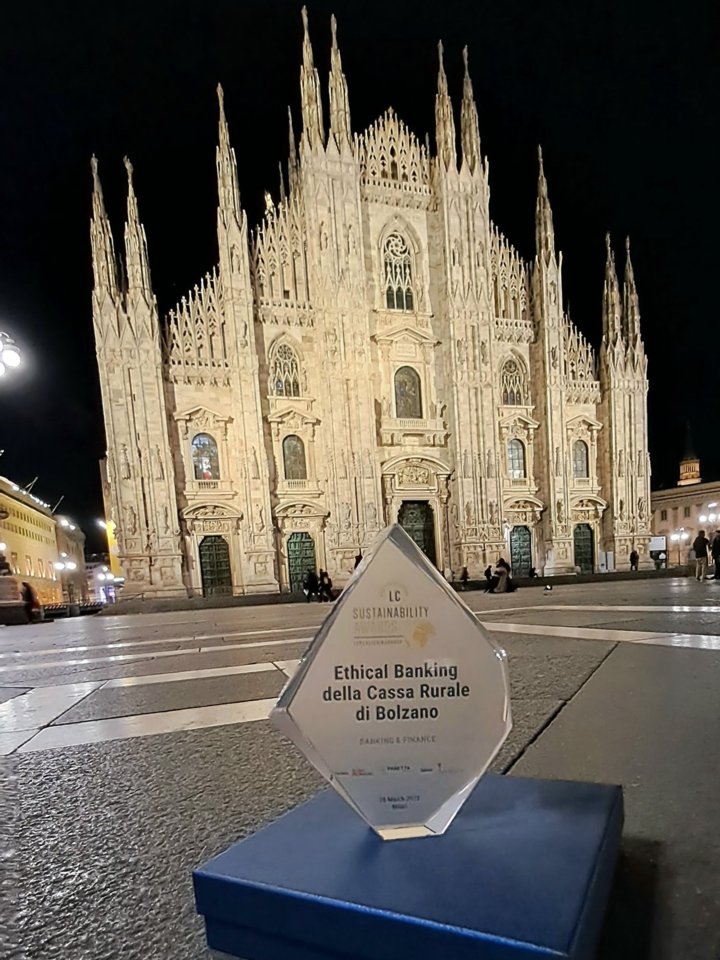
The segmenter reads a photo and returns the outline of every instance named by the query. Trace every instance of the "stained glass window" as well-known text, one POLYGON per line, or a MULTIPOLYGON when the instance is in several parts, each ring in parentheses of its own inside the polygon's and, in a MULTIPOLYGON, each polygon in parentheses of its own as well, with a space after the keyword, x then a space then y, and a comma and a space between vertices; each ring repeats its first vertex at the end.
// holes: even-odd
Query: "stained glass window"
POLYGON ((192 456, 195 480, 217 480, 220 476, 218 447, 213 437, 208 434, 202 433, 195 436, 192 441, 192 456))
POLYGON ((502 403, 506 405, 525 405, 529 403, 529 394, 525 369, 517 359, 510 358, 503 364, 501 375, 501 389, 502 403))
POLYGON ((279 345, 273 354, 270 377, 271 392, 277 396, 296 397, 300 396, 299 362, 295 351, 287 344, 283 343, 279 345))
POLYGON ((581 440, 576 440, 573 446, 573 474, 574 478, 587 478, 589 475, 589 464, 588 447, 585 441, 581 440))
POLYGON ((396 418, 422 419, 422 403, 420 378, 417 372, 411 367, 405 366, 398 369, 395 374, 395 396, 396 418))
POLYGON ((522 441, 518 439, 511 439, 508 444, 508 471, 510 479, 524 479, 526 476, 525 449, 522 441))
POLYGON ((405 239, 399 233, 392 233, 386 238, 383 251, 384 267, 384 282, 386 294, 386 306, 390 309, 409 311, 414 310, 414 303, 412 283, 412 264, 410 251, 405 239))
POLYGON ((307 470, 305 452, 303 441, 297 435, 289 435, 284 438, 282 446, 284 465, 285 480, 303 480, 307 479, 307 470))

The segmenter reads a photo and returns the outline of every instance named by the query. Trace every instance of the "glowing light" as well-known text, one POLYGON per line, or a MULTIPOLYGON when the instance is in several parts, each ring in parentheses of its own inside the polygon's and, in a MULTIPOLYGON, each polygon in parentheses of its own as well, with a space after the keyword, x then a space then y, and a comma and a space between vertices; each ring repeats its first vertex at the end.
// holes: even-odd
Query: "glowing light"
POLYGON ((107 529, 107 524, 105 520, 99 519, 98 518, 97 522, 100 527, 104 529, 107 529))
POLYGON ((67 527, 69 526, 69 522, 67 519, 63 518, 61 519, 60 520, 60 525, 63 527, 67 527))
POLYGON ((707 515, 704 514, 699 516, 699 521, 702 523, 706 522, 708 518, 707 515))
POLYGON ((72 571, 77 569, 77 565, 74 561, 70 561, 65 564, 66 569, 72 571))
POLYGON ((97 579, 100 581, 105 581, 106 577, 104 573, 98 573, 97 575, 97 579))
POLYGON ((2 362, 6 367, 15 368, 19 366, 21 362, 20 354, 16 347, 9 344, 2 352, 1 357, 2 362))
POLYGON ((7 546, 8 545, 4 542, 0 542, 0 552, 4 552, 6 550, 7 546))
POLYGON ((5 366, 0 361, 0 377, 4 375, 6 371, 5 370, 5 366))
POLYGON ((59 570, 61 571, 65 568, 65 564, 61 561, 57 561, 54 566, 55 570, 59 570))
POLYGON ((709 521, 711 522, 715 522, 717 515, 714 513, 710 513, 708 516, 709 521))

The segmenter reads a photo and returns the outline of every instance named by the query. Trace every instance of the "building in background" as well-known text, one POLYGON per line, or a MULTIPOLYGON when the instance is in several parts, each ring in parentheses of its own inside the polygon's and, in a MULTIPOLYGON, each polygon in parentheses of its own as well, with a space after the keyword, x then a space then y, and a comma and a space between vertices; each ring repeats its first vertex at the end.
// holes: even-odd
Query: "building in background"
POLYGON ((710 541, 720 528, 720 481, 701 482, 700 460, 689 445, 680 464, 678 486, 651 492, 653 534, 667 539, 668 556, 671 563, 686 564, 691 557, 692 543, 700 530, 704 530, 710 541))
POLYGON ((68 516, 56 515, 57 551, 57 560, 55 568, 62 586, 64 600, 70 603, 81 603, 87 599, 87 592, 85 570, 85 535, 78 525, 73 522, 68 516))
POLYGON ((49 505, 30 492, 25 491, 12 481, 0 476, 0 555, 4 555, 11 573, 33 585, 43 605, 62 602, 62 584, 55 566, 58 560, 57 526, 49 505))
POLYGON ((546 179, 540 156, 534 256, 525 260, 490 218, 489 166, 481 151, 477 112, 466 60, 458 137, 440 48, 433 154, 390 108, 361 134, 351 130, 348 94, 333 18, 328 125, 304 11, 305 29, 300 80, 302 128, 298 150, 290 117, 288 179, 257 229, 251 232, 241 201, 221 89, 217 160, 219 264, 161 321, 151 283, 148 252, 129 163, 123 264, 116 255, 95 161, 91 233, 94 276, 93 317, 107 439, 107 520, 116 536, 128 594, 152 596, 298 590, 309 568, 325 567, 339 585, 382 527, 397 520, 441 570, 467 568, 474 578, 503 554, 519 576, 532 566, 548 575, 628 567, 632 549, 650 567, 650 464, 647 443, 647 363, 641 334, 637 291, 628 249, 622 290, 608 237, 599 355, 593 349, 563 307, 562 255, 557 251, 546 179))

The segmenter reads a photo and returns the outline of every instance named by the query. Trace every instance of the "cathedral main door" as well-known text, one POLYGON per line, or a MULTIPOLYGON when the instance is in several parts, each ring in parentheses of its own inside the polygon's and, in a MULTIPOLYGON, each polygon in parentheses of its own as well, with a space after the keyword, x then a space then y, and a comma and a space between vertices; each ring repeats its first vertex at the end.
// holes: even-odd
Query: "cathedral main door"
POLYGON ((582 573, 594 573, 594 538, 592 529, 589 524, 577 524, 574 528, 574 562, 576 567, 579 567, 582 573))
POLYGON ((528 577, 531 565, 531 533, 527 526, 522 525, 513 527, 510 534, 510 550, 511 556, 510 560, 513 577, 528 577))
POLYGON ((315 546, 314 542, 310 534, 306 532, 297 532, 290 535, 287 542, 289 584, 291 592, 298 592, 302 590, 304 581, 308 571, 311 570, 317 573, 315 546))
POLYGON ((228 595, 232 595, 232 577, 228 544, 224 537, 215 535, 204 537, 199 546, 199 553, 203 593, 205 597, 228 595))
POLYGON ((436 565, 435 535, 433 510, 427 501, 403 501, 398 516, 398 522, 425 554, 432 563, 436 565))

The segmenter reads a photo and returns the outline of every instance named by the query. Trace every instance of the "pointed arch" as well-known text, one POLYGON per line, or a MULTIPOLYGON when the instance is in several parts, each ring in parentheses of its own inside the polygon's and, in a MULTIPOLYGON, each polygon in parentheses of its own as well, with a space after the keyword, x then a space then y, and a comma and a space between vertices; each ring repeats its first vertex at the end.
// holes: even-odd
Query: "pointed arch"
POLYGON ((305 392, 303 388, 304 381, 299 350, 294 342, 286 336, 281 336, 271 346, 268 359, 269 372, 268 377, 268 388, 271 395, 282 397, 299 397, 305 392))
POLYGON ((420 267, 420 244, 416 235, 409 224, 400 217, 395 216, 384 226, 379 238, 380 288, 382 292, 382 304, 387 309, 411 313, 417 309, 418 299, 420 267))
POLYGON ((519 354, 513 353, 503 362, 500 379, 501 403, 508 406, 522 406, 530 404, 529 378, 524 359, 519 354))
POLYGON ((519 480, 526 479, 527 475, 526 458, 526 451, 524 442, 517 438, 513 438, 508 443, 507 449, 508 461, 508 474, 510 479, 519 480))

